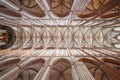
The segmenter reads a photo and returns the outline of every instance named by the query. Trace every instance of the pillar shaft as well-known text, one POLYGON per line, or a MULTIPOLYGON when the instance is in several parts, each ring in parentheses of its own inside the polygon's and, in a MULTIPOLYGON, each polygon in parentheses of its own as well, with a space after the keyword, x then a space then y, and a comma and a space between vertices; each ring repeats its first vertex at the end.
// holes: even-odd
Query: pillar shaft
POLYGON ((76 62, 74 65, 78 74, 79 78, 79 80, 96 80, 94 78, 87 68, 83 62, 76 62))
POLYGON ((11 70, 11 71, 8 72, 1 77, 0 76, 0 80, 13 80, 10 78, 16 75, 16 74, 20 74, 18 73, 23 69, 25 69, 23 68, 31 64, 32 64, 37 61, 41 59, 39 58, 32 58, 30 59, 29 59, 19 65, 11 70))

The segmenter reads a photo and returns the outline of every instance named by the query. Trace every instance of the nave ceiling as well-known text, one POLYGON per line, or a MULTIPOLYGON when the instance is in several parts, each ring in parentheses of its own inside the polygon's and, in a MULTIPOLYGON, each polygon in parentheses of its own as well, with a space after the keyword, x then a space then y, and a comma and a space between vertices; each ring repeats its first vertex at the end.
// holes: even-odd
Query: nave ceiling
POLYGON ((0 0, 0 80, 119 80, 120 78, 120 38, 120 0, 0 0))
POLYGON ((0 24, 3 25, 10 26, 14 31, 16 36, 16 40, 13 45, 11 49, 16 49, 20 48, 25 49, 36 48, 34 49, 49 48, 106 48, 119 48, 119 40, 120 42, 119 35, 119 29, 120 23, 119 25, 120 19, 119 20, 120 12, 120 1, 118 0, 67 0, 1 0, 0 3, 0 24))

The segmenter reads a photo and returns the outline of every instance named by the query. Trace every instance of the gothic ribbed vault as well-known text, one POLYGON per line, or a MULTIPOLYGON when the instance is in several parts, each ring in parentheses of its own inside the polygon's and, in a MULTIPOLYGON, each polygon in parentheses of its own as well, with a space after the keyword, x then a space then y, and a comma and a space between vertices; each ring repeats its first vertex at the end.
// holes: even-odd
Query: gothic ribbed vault
POLYGON ((120 80, 120 22, 120 0, 0 0, 0 80, 120 80))

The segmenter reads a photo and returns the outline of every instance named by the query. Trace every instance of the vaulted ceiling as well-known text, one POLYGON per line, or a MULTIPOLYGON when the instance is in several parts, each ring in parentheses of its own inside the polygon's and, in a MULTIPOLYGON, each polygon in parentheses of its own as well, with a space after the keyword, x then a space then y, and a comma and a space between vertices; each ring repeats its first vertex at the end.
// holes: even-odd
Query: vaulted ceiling
POLYGON ((88 25, 92 22, 95 24, 96 23, 102 22, 104 23, 106 19, 107 21, 112 19, 119 20, 120 10, 120 1, 118 0, 1 0, 0 3, 0 14, 1 22, 2 24, 6 24, 17 25, 17 24, 22 25, 30 25, 28 26, 34 25, 39 26, 43 25, 43 26, 47 25, 64 26, 74 25, 75 26, 86 26, 86 25, 90 26, 92 25, 88 25), (101 21, 96 21, 96 19, 100 20, 101 21))
POLYGON ((0 0, 0 24, 3 25, 9 26, 13 29, 14 29, 16 36, 16 40, 12 48, 17 49, 15 48, 19 48, 28 49, 33 47, 37 49, 40 48, 46 47, 47 48, 94 48, 102 48, 106 47, 109 48, 113 47, 118 46, 120 45, 119 30, 120 32, 120 0, 0 0))

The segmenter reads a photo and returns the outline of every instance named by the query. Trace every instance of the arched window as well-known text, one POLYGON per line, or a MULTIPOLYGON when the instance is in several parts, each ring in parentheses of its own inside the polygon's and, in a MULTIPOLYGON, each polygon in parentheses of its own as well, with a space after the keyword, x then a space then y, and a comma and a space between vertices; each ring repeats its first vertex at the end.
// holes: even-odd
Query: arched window
POLYGON ((114 44, 114 46, 115 48, 120 49, 120 44, 114 44))
POLYGON ((120 31, 120 27, 116 27, 115 26, 114 31, 120 31))

